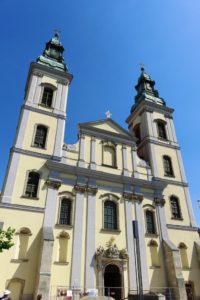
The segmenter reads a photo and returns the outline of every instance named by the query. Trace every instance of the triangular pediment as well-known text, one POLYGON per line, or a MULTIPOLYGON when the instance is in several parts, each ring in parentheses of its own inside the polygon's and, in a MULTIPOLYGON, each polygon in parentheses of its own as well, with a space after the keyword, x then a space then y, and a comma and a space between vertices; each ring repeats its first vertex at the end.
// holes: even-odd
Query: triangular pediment
POLYGON ((99 130, 107 133, 119 135, 130 138, 130 133, 122 127, 117 123, 111 119, 109 118, 107 119, 90 122, 82 123, 78 125, 83 128, 86 127, 89 129, 93 130, 97 129, 98 132, 99 130))

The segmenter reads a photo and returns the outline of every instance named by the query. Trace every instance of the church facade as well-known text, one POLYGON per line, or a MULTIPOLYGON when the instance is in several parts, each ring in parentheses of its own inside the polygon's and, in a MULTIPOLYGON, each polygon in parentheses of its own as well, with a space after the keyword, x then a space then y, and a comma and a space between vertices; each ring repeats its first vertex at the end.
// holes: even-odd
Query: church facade
POLYGON ((0 280, 0 290, 10 289, 13 300, 30 300, 41 294, 43 299, 62 299, 68 297, 78 298, 87 291, 113 297, 118 300, 137 295, 159 293, 165 295, 165 299, 200 299, 200 240, 194 218, 187 181, 173 122, 173 109, 168 107, 154 87, 155 83, 142 67, 136 88, 135 102, 126 121, 128 125, 127 131, 109 117, 103 120, 79 124, 78 142, 74 145, 64 144, 64 137, 68 90, 73 77, 70 73, 63 59, 63 49, 57 33, 53 38, 47 43, 43 55, 30 65, 25 92, 25 99, 22 105, 16 136, 11 152, 1 196, 0 209, 0 223, 2 228, 15 227, 14 246, 0 254, 1 275, 0 280))

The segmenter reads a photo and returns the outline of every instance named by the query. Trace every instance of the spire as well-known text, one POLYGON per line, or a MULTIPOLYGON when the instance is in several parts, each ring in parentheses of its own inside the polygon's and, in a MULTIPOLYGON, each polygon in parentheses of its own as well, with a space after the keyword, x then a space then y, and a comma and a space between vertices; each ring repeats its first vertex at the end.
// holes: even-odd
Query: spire
POLYGON ((138 82, 135 88, 137 92, 137 94, 135 97, 135 103, 134 107, 140 102, 143 100, 154 102, 161 105, 165 105, 165 101, 161 98, 160 97, 158 91, 154 89, 155 81, 151 79, 151 77, 147 74, 145 70, 144 65, 142 65, 141 69, 141 73, 139 79, 138 77, 138 82))
POLYGON ((68 69, 64 61, 63 52, 64 52, 64 48, 61 43, 59 39, 59 32, 60 31, 56 30, 54 36, 50 41, 46 43, 46 46, 44 51, 42 55, 38 57, 37 62, 43 64, 47 65, 56 69, 58 69, 64 71, 68 71, 68 69))

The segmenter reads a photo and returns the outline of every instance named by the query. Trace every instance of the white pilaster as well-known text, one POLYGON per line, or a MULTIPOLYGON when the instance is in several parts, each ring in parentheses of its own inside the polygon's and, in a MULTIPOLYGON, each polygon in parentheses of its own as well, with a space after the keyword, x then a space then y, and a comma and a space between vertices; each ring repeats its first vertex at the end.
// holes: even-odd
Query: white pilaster
POLYGON ((36 89, 38 77, 37 78, 36 74, 33 74, 31 78, 30 87, 29 86, 28 97, 28 102, 34 102, 34 98, 36 97, 34 97, 36 89))
POLYGON ((166 127, 168 140, 171 141, 175 142, 174 141, 174 137, 173 137, 171 125, 170 120, 167 116, 166 118, 167 126, 166 127))
POLYGON ((186 198, 186 200, 188 211, 189 216, 190 220, 190 225, 195 227, 196 225, 195 219, 193 211, 191 197, 190 198, 189 188, 187 187, 185 187, 184 190, 186 198))
POLYGON ((30 111, 25 109, 24 108, 21 112, 21 116, 18 127, 18 131, 17 134, 15 147, 18 148, 22 148, 24 140, 26 130, 28 121, 28 119, 30 111))
POLYGON ((68 93, 69 85, 67 84, 63 84, 62 87, 62 93, 60 106, 60 110, 64 112, 66 111, 67 101, 68 93))
POLYGON ((58 189, 62 181, 56 180, 51 179, 47 181, 48 189, 47 191, 46 204, 43 227, 50 227, 53 229, 54 226, 56 222, 56 207, 57 201, 58 189))
POLYGON ((93 136, 91 139, 90 150, 90 168, 94 170, 96 170, 96 140, 93 136))
POLYGON ((60 119, 57 120, 57 125, 56 136, 55 140, 54 151, 53 156, 57 157, 61 157, 62 155, 62 148, 64 141, 64 135, 65 125, 65 121, 66 120, 58 118, 60 119))
POLYGON ((95 276, 94 263, 95 245, 95 216, 96 196, 96 191, 94 192, 91 187, 91 192, 88 188, 88 192, 87 213, 87 221, 86 242, 86 253, 85 258, 86 256, 85 276, 85 289, 94 288, 95 284, 95 276))
POLYGON ((42 81, 42 77, 40 76, 38 76, 37 81, 37 85, 35 91, 35 93, 33 101, 35 103, 39 103, 41 98, 42 88, 42 84, 41 86, 42 81))
POLYGON ((83 220, 84 200, 84 194, 82 190, 78 191, 77 189, 76 196, 75 212, 74 217, 75 215, 74 224, 73 247, 72 259, 71 280, 71 286, 74 287, 80 288, 81 284, 81 276, 82 256, 82 250, 83 230, 83 220))
POLYGON ((122 154, 123 168, 122 174, 125 176, 129 176, 128 168, 127 159, 127 149, 125 145, 123 145, 122 148, 122 154))
POLYGON ((127 199, 125 199, 125 203, 126 225, 126 234, 127 246, 127 250, 129 255, 128 266, 129 285, 129 289, 133 291, 136 291, 137 289, 136 276, 136 263, 135 259, 134 242, 132 226, 132 218, 133 220, 132 213, 132 201, 127 199))
POLYGON ((59 82, 58 84, 55 97, 55 107, 54 105, 55 110, 58 110, 59 112, 61 103, 62 91, 62 86, 59 82))
POLYGON ((147 270, 148 263, 147 265, 147 258, 146 247, 145 238, 144 225, 143 220, 144 220, 142 207, 142 203, 139 199, 138 201, 135 201, 135 207, 136 219, 138 223, 138 230, 139 242, 140 260, 141 273, 142 281, 142 285, 143 291, 148 291, 149 289, 148 268, 147 270))
POLYGON ((172 133, 173 139, 174 142, 177 143, 177 139, 175 130, 174 125, 173 119, 171 118, 169 118, 169 121, 172 133))
POLYGON ((136 149, 132 148, 132 165, 133 173, 133 177, 138 178, 139 178, 139 174, 137 168, 137 159, 138 161, 137 157, 137 153, 136 149))
POLYGON ((151 143, 147 146, 149 147, 150 163, 152 170, 153 175, 154 177, 158 177, 158 173, 157 162, 155 154, 155 145, 151 143))
POLYGON ((85 136, 82 134, 80 134, 79 141, 79 153, 78 166, 81 167, 85 167, 84 155, 85 149, 85 136))

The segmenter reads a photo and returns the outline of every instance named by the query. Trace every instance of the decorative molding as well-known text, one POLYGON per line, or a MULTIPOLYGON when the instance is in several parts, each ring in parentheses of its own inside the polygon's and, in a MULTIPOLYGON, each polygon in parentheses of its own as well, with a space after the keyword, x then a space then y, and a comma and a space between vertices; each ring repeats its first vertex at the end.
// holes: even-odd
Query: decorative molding
POLYGON ((187 182, 183 182, 174 180, 168 179, 158 177, 154 177, 153 176, 152 181, 157 182, 161 182, 169 184, 177 185, 179 186, 188 187, 188 183, 187 182))
POLYGON ((49 178, 46 182, 46 183, 48 187, 49 189, 49 187, 55 189, 59 189, 59 188, 61 185, 62 181, 61 180, 49 178))
POLYGON ((157 138, 156 139, 149 136, 145 136, 140 143, 138 147, 139 148, 140 148, 145 145, 145 144, 150 143, 161 146, 173 149, 179 150, 181 149, 179 145, 174 143, 174 142, 168 140, 157 138))
POLYGON ((14 147, 13 148, 12 146, 11 151, 22 154, 34 157, 37 157, 42 158, 48 160, 50 159, 56 161, 61 161, 62 158, 60 157, 50 155, 46 154, 44 154, 32 151, 22 149, 14 147))
POLYGON ((156 205, 164 206, 166 202, 164 198, 160 198, 156 197, 154 199, 155 206, 156 205))
POLYGON ((85 185, 80 185, 76 184, 74 187, 75 192, 85 193, 87 189, 87 186, 85 185))
POLYGON ((98 198, 102 199, 100 198, 106 198, 108 200, 113 201, 121 199, 118 197, 118 196, 111 193, 106 193, 102 195, 98 198))
POLYGON ((94 170, 85 168, 81 168, 77 166, 72 166, 59 162, 54 161, 49 159, 46 163, 47 167, 51 170, 83 177, 95 179, 103 181, 112 182, 121 184, 122 182, 122 177, 123 179, 123 183, 126 184, 130 184, 133 186, 137 186, 137 187, 154 189, 158 190, 162 192, 167 185, 168 181, 163 181, 158 178, 160 180, 154 180, 152 181, 136 178, 124 176, 112 174, 101 171, 94 170))
POLYGON ((44 213, 45 209, 43 208, 38 207, 34 207, 30 206, 22 205, 7 203, 0 203, 0 208, 15 209, 15 210, 28 211, 42 213, 44 213))
POLYGON ((39 77, 43 77, 45 75, 40 72, 36 70, 35 71, 34 70, 32 74, 39 77))
POLYGON ((91 195, 96 195, 97 191, 98 193, 98 188, 96 187, 92 187, 88 186, 86 189, 87 192, 93 194, 91 195))
POLYGON ((98 192, 98 188, 96 187, 94 187, 86 185, 80 185, 76 184, 74 187, 74 190, 77 192, 86 193, 84 192, 92 193, 90 194, 94 195, 98 192))
POLYGON ((68 85, 69 83, 69 81, 67 80, 62 79, 58 79, 57 81, 58 85, 59 83, 63 85, 68 85))
POLYGON ((26 109, 30 111, 36 112, 40 114, 46 115, 57 118, 57 119, 61 119, 66 120, 66 116, 64 115, 53 112, 48 111, 44 110, 41 110, 40 108, 28 105, 29 104, 23 104, 22 107, 22 109, 26 109))
POLYGON ((198 231, 198 227, 187 226, 183 225, 168 224, 167 223, 167 228, 171 229, 180 230, 193 231, 197 232, 195 231, 198 231))
POLYGON ((128 253, 126 249, 119 250, 115 243, 114 245, 111 245, 105 249, 101 246, 98 247, 96 251, 95 256, 97 258, 101 257, 112 259, 125 259, 127 260, 129 256, 128 257, 128 253))
POLYGON ((143 194, 135 193, 124 192, 123 195, 123 197, 127 200, 137 201, 142 202, 142 201, 144 198, 143 194))

